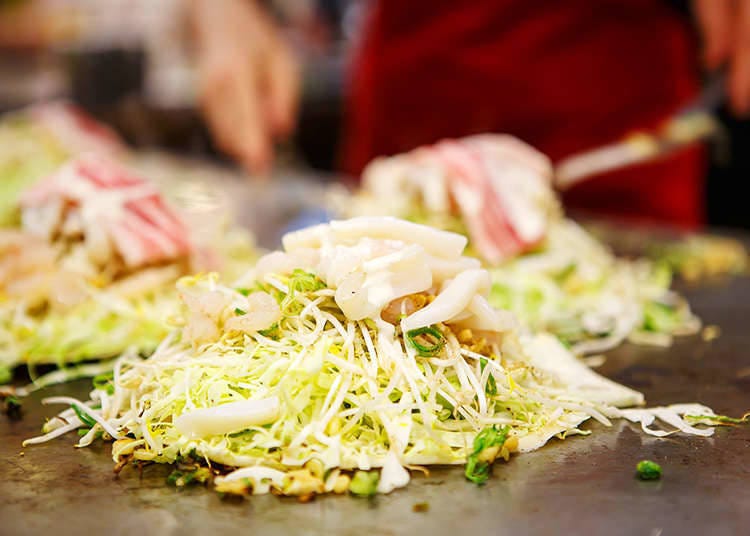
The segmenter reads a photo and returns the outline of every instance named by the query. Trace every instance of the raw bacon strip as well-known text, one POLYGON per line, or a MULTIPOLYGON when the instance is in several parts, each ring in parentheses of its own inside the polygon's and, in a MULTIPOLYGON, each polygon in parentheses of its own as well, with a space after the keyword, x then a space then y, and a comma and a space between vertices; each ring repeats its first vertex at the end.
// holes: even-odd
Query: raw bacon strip
POLYGON ((537 244, 545 236, 551 207, 555 206, 555 199, 551 187, 552 166, 550 162, 545 156, 519 140, 506 135, 482 135, 462 139, 460 143, 473 152, 481 163, 482 167, 490 182, 509 222, 521 242, 527 245, 537 244))
POLYGON ((153 195, 138 203, 131 201, 126 203, 127 209, 168 235, 173 242, 178 246, 178 249, 190 249, 190 243, 183 223, 166 207, 163 199, 157 195, 153 195))
POLYGON ((137 233, 133 232, 125 222, 112 222, 107 226, 107 230, 115 249, 119 254, 127 266, 137 266, 146 264, 149 254, 149 250, 148 246, 137 233))
MULTIPOLYGON (((191 252, 191 245, 186 227, 168 206, 155 188, 144 180, 103 159, 91 157, 82 157, 71 162, 26 192, 22 199, 23 213, 29 216, 24 220, 33 221, 33 215, 44 211, 46 207, 61 202, 68 207, 66 212, 59 214, 63 221, 51 222, 55 229, 65 234, 67 218, 82 223, 85 244, 90 247, 89 256, 99 262, 109 249, 102 242, 102 230, 128 268, 132 268, 181 257, 191 252)), ((54 235, 49 229, 36 229, 37 234, 54 235)))
POLYGON ((502 214, 502 223, 496 221, 494 225, 503 225, 508 233, 512 238, 505 242, 506 248, 504 254, 505 258, 511 257, 529 249, 540 241, 544 235, 543 224, 539 233, 523 233, 526 229, 518 219, 523 218, 534 218, 546 222, 546 215, 533 214, 537 208, 525 197, 523 184, 518 184, 517 177, 511 177, 515 170, 504 169, 504 163, 493 160, 487 153, 463 141, 461 145, 473 156, 477 166, 476 171, 482 178, 488 189, 487 195, 493 198, 499 206, 498 214, 502 214))
POLYGON ((123 224, 137 235, 146 247, 148 252, 147 258, 172 258, 179 255, 180 249, 175 241, 160 229, 147 222, 137 218, 128 218, 123 220, 123 224))
POLYGON ((462 213, 472 239, 480 253, 490 262, 496 263, 516 254, 522 249, 522 245, 515 234, 492 187, 489 178, 474 154, 459 143, 452 141, 443 141, 434 147, 435 153, 449 171, 448 178, 448 186, 462 213))
POLYGON ((440 225, 451 221, 446 216, 459 214, 478 253, 491 263, 498 263, 531 249, 544 239, 550 220, 558 211, 558 202, 551 187, 552 165, 547 157, 522 141, 508 135, 485 134, 454 140, 445 140, 431 146, 419 147, 408 153, 374 160, 364 171, 364 186, 373 197, 362 196, 364 201, 375 199, 377 211, 389 206, 389 213, 407 217, 423 218, 425 214, 413 213, 414 208, 425 211, 428 219, 440 225))

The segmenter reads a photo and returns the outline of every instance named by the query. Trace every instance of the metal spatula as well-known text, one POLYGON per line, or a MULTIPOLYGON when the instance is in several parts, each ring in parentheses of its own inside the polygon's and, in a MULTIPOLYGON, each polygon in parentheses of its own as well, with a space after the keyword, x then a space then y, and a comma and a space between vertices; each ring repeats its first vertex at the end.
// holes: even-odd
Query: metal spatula
POLYGON ((564 190, 584 181, 594 178, 600 174, 642 162, 656 159, 680 148, 715 136, 720 130, 720 125, 714 114, 724 98, 724 76, 720 74, 711 78, 696 99, 665 122, 655 130, 636 132, 619 141, 569 156, 560 161, 555 168, 554 184, 557 189, 564 190))

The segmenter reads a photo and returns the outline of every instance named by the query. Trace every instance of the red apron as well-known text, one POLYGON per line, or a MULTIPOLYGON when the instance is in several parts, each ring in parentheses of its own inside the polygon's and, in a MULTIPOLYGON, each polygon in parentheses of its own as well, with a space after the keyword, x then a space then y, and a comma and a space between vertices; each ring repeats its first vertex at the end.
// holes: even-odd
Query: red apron
MULTIPOLYGON (((484 132, 512 133, 555 159, 615 140, 633 130, 655 126, 688 101, 698 89, 697 52, 691 28, 685 18, 660 0, 418 0, 383 0, 375 4, 352 72, 342 158, 344 170, 357 175, 374 156, 394 154, 445 138, 484 132)), ((701 149, 692 149, 656 163, 634 167, 584 183, 564 196, 567 205, 600 213, 695 225, 703 220, 703 157, 701 149)))

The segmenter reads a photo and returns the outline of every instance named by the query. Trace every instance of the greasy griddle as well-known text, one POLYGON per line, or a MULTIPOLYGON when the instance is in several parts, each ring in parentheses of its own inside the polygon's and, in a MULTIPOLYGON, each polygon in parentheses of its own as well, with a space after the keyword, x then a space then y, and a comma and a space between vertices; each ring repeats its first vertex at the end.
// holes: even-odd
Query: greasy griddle
MULTIPOLYGON (((750 426, 718 429, 713 439, 674 436, 662 440, 641 434, 636 426, 617 421, 611 429, 595 423, 586 426, 593 435, 552 441, 539 451, 515 457, 508 464, 497 464, 492 479, 482 488, 465 481, 460 468, 431 469, 429 478, 415 473, 408 488, 368 500, 344 496, 325 496, 307 504, 271 496, 252 497, 243 501, 221 500, 213 491, 200 487, 180 491, 165 485, 168 467, 147 466, 141 475, 130 467, 114 477, 109 444, 80 449, 72 447, 78 437, 72 434, 43 445, 21 449, 22 439, 38 434, 40 423, 61 407, 42 407, 38 401, 44 396, 66 393, 85 399, 91 382, 80 381, 49 389, 24 401, 24 419, 15 423, 0 415, 0 534, 138 534, 349 534, 357 536, 388 534, 466 535, 589 534, 664 536, 690 534, 734 535, 750 533, 750 426), (646 457, 662 464, 663 480, 645 483, 634 479, 635 464, 646 457), (416 503, 429 503, 428 512, 413 512, 416 503)), ((750 409, 750 278, 737 278, 688 290, 687 296, 706 324, 720 324, 723 334, 709 343, 696 336, 681 338, 668 350, 627 345, 610 354, 600 372, 645 393, 649 405, 698 401, 723 414, 740 415, 750 409)))

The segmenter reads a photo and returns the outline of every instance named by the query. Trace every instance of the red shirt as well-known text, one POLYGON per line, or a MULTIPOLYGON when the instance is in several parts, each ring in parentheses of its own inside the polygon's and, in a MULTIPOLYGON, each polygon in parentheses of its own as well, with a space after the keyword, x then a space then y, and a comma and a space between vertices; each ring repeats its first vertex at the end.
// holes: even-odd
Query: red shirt
MULTIPOLYGON (((618 139, 632 130, 654 127, 689 100, 698 89, 697 52, 689 22, 662 0, 382 0, 375 5, 351 77, 343 162, 345 170, 356 175, 372 157, 397 153, 444 138, 487 132, 504 132, 516 135, 555 159, 618 139)), ((582 184, 564 197, 569 205, 611 214, 630 215, 691 225, 703 220, 701 151, 692 149, 655 164, 635 167, 582 184)))

